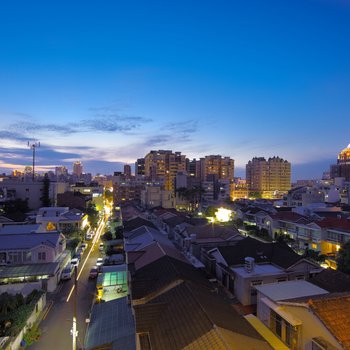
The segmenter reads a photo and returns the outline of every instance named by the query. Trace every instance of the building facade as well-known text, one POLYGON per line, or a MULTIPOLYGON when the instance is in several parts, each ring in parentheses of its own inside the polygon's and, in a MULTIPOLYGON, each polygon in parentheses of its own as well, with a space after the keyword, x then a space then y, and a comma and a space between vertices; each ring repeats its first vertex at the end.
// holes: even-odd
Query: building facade
POLYGON ((266 197, 272 197, 278 193, 285 193, 291 189, 291 165, 288 161, 278 157, 272 157, 267 160, 263 157, 254 157, 246 166, 246 177, 249 191, 254 192, 259 196, 266 197))

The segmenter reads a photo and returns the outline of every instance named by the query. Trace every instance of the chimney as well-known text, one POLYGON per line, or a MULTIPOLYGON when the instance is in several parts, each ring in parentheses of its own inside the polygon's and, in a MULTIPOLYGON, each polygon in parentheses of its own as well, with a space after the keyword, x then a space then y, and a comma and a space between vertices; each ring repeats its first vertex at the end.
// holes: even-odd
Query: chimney
POLYGON ((245 260, 245 271, 249 273, 253 272, 254 270, 255 263, 255 259, 251 257, 246 257, 245 260))

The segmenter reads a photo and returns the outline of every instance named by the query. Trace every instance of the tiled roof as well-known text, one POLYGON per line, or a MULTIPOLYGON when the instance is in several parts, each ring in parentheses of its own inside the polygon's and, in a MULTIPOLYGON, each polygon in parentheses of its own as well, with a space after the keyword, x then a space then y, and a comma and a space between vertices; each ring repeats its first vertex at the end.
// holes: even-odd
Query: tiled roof
POLYGON ((3 227, 0 231, 0 234, 27 234, 34 233, 38 232, 40 228, 40 224, 10 224, 12 225, 7 225, 3 227))
POLYGON ((349 220, 342 218, 336 218, 328 217, 326 218, 322 219, 324 220, 317 221, 317 225, 318 225, 323 228, 333 229, 342 230, 340 231, 350 232, 350 220, 349 220))
POLYGON ((314 299, 309 301, 309 305, 318 317, 342 345, 346 350, 350 350, 350 295, 338 297, 330 298, 323 298, 315 300, 314 299))
POLYGON ((310 279, 309 281, 314 284, 332 293, 339 292, 350 292, 350 276, 340 271, 331 269, 325 269, 319 273, 315 276, 310 279))
POLYGON ((6 223, 13 222, 13 220, 4 216, 0 216, 0 223, 6 223))
MULTIPOLYGON (((140 299, 165 287, 170 283, 183 278, 186 276, 193 274, 193 268, 191 264, 183 262, 168 256, 163 256, 135 272, 135 273, 132 277, 132 286, 131 290, 132 294, 132 299, 140 299)), ((198 274, 194 273, 194 277, 198 276, 198 274)))
POLYGON ((206 279, 203 285, 189 281, 185 281, 164 292, 143 305, 135 305, 136 331, 148 333, 153 350, 177 350, 182 349, 201 350, 205 349, 220 350, 237 348, 252 349, 271 349, 260 336, 246 320, 234 310, 226 300, 212 292, 212 285, 206 285, 206 279))
POLYGON ((234 228, 230 227, 212 224, 207 224, 209 225, 201 226, 197 226, 189 227, 188 226, 187 231, 189 235, 194 234, 196 234, 196 238, 198 239, 215 238, 219 238, 223 240, 226 240, 232 237, 240 234, 238 230, 234 228))
POLYGON ((143 226, 147 226, 156 229, 155 225, 150 221, 141 217, 136 217, 123 222, 124 231, 126 232, 131 231, 137 228, 143 226))
POLYGON ((0 235, 0 250, 8 250, 15 249, 13 250, 24 249, 30 249, 37 246, 41 244, 46 245, 52 247, 56 247, 58 240, 62 237, 61 234, 56 231, 54 231, 47 233, 40 233, 18 234, 14 235, 12 234, 6 234, 0 235))
POLYGON ((171 227, 175 227, 175 226, 180 224, 184 222, 185 222, 186 218, 183 216, 175 216, 168 218, 162 221, 171 227))
POLYGON ((186 263, 188 262, 184 255, 177 249, 173 246, 169 245, 165 245, 158 242, 154 242, 149 245, 142 250, 128 252, 128 259, 129 263, 134 263, 135 271, 165 256, 168 256, 177 259, 186 263))
POLYGON ((228 265, 235 265, 244 264, 245 257, 253 257, 257 263, 264 263, 269 262, 283 268, 287 268, 293 265, 303 258, 296 253, 284 243, 277 242, 271 243, 265 243, 249 237, 239 241, 234 246, 218 247, 218 249, 228 265))
POLYGON ((279 212, 276 214, 270 215, 273 220, 277 220, 295 222, 302 223, 306 224, 312 222, 312 220, 310 220, 306 217, 297 213, 289 211, 284 212, 282 211, 283 212, 279 212))

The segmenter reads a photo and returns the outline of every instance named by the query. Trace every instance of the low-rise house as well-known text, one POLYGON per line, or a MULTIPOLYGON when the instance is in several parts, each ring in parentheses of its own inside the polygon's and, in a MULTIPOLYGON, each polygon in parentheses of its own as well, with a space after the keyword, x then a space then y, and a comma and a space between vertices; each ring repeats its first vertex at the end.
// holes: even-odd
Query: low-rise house
POLYGON ((138 228, 124 234, 124 248, 125 252, 134 251, 140 250, 152 243, 156 241, 162 242, 165 244, 172 244, 164 234, 153 228, 147 226, 143 226, 138 228))
POLYGON ((350 349, 350 339, 349 335, 350 323, 349 315, 350 313, 350 294, 342 295, 334 295, 306 281, 288 281, 290 282, 277 283, 258 286, 256 288, 258 293, 257 314, 258 319, 286 344, 290 350, 307 349, 350 349))
POLYGON ((167 255, 162 255, 156 260, 152 260, 147 264, 143 264, 137 269, 131 271, 131 303, 134 311, 136 327, 136 343, 138 349, 169 350, 191 349, 195 350, 210 349, 231 349, 235 348, 250 349, 272 349, 246 320, 231 307, 229 302, 201 273, 188 263, 167 255))
POLYGON ((181 214, 174 209, 155 208, 149 216, 149 219, 159 228, 163 230, 165 229, 164 219, 165 220, 166 220, 172 217, 175 217, 181 214))
POLYGON ((52 231, 59 230, 64 231, 68 229, 82 229, 87 225, 88 221, 87 215, 77 209, 71 209, 71 210, 67 207, 44 207, 40 208, 36 217, 36 223, 41 224, 45 231, 52 231))
POLYGON ((242 240, 237 241, 235 245, 219 247, 203 252, 203 262, 209 272, 214 273, 219 282, 232 293, 233 293, 242 305, 249 305, 256 304, 256 286, 268 283, 279 282, 290 280, 308 279, 310 275, 319 273, 322 269, 320 266, 304 258, 296 253, 284 243, 265 243, 248 237, 242 240))
POLYGON ((173 216, 167 219, 164 219, 163 222, 164 231, 166 231, 169 239, 174 239, 175 235, 175 231, 180 232, 182 227, 195 226, 203 226, 207 224, 208 222, 209 221, 205 218, 195 218, 187 216, 181 215, 177 215, 179 216, 173 216))
POLYGON ((339 293, 350 292, 350 275, 344 273, 338 270, 328 268, 323 270, 319 273, 308 280, 309 282, 314 284, 326 290, 331 293, 339 293))
POLYGON ((3 266, 0 269, 0 290, 5 291, 15 291, 19 292, 23 289, 42 289, 50 291, 54 291, 60 279, 60 274, 63 268, 69 260, 69 254, 65 251, 66 245, 65 237, 60 232, 38 233, 28 232, 30 233, 4 234, 0 234, 0 261, 3 266))
POLYGON ((214 224, 208 224, 204 226, 184 226, 184 230, 179 232, 175 231, 174 241, 177 247, 187 253, 189 253, 201 261, 201 252, 202 248, 206 249, 221 246, 226 246, 234 244, 239 240, 244 238, 237 229, 231 227, 214 224))
POLYGON ((123 226, 124 232, 128 232, 138 228, 142 226, 146 226, 154 229, 158 229, 156 227, 151 221, 139 216, 132 218, 123 222, 123 226))
POLYGON ((266 217, 265 223, 269 230, 270 235, 274 238, 278 235, 287 235, 294 240, 294 247, 297 249, 311 249, 327 255, 331 258, 335 258, 336 254, 342 245, 350 240, 350 220, 340 217, 335 217, 317 218, 313 219, 293 212, 280 212, 280 213, 266 217))

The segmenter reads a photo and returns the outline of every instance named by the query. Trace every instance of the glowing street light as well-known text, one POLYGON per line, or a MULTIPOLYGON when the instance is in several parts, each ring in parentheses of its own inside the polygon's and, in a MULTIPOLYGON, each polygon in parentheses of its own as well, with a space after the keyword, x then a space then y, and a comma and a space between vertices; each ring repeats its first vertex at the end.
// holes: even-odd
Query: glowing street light
POLYGON ((228 209, 222 208, 222 207, 218 209, 215 214, 216 220, 220 222, 226 222, 230 221, 232 213, 232 211, 228 209))

